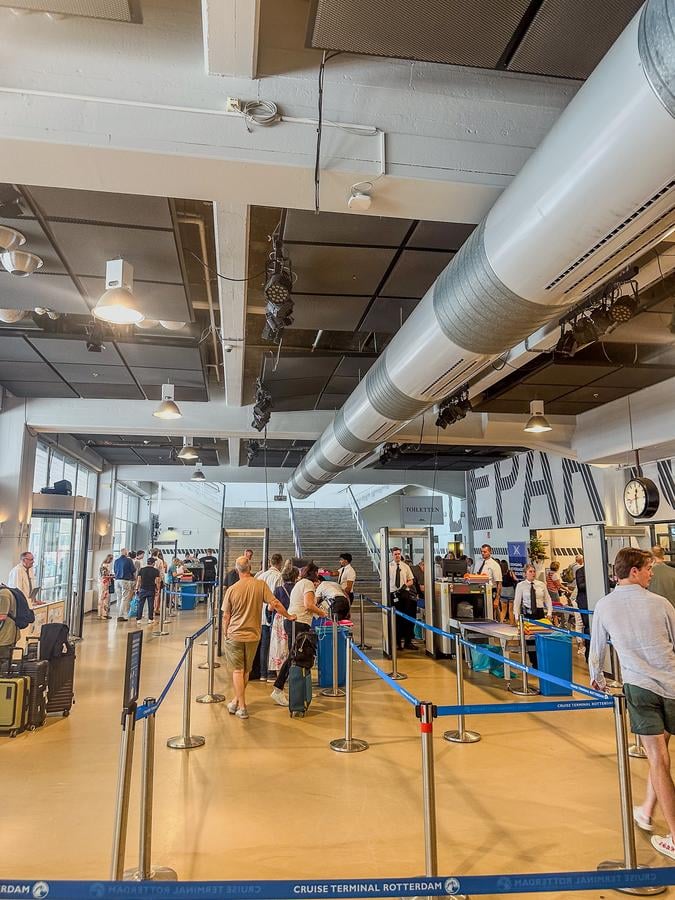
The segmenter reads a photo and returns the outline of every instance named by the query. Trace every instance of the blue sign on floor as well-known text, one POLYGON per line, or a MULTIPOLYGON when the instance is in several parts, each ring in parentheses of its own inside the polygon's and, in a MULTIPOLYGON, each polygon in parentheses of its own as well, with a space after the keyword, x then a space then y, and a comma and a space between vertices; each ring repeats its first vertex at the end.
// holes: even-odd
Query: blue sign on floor
POLYGON ((509 565, 517 577, 522 577, 524 568, 528 560, 527 549, 525 542, 508 542, 507 546, 509 565))

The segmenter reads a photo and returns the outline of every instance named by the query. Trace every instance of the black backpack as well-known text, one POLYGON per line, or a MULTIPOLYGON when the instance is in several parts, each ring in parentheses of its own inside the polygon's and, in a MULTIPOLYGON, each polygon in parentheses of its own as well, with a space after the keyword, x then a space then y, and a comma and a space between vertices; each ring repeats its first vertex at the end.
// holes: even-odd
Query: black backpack
POLYGON ((17 628, 21 630, 27 627, 35 621, 35 616, 34 612, 30 607, 25 596, 21 590, 15 588, 11 588, 3 584, 2 587, 10 591, 14 597, 16 605, 16 611, 14 616, 9 615, 13 620, 17 628))
POLYGON ((298 635, 292 648, 290 656, 292 664, 304 668, 309 669, 313 668, 317 647, 317 637, 315 632, 311 631, 303 631, 298 635))

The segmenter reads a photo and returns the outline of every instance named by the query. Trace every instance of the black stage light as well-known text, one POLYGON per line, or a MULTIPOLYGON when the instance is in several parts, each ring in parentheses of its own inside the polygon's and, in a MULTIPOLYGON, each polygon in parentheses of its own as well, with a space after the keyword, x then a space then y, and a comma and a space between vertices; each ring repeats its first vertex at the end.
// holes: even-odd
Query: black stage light
POLYGON ((578 345, 576 339, 571 331, 564 331, 561 336, 555 348, 555 353, 564 357, 573 357, 578 348, 578 345))
POLYGON ((572 323, 572 333, 577 345, 575 352, 597 341, 599 335, 593 321, 586 316, 582 316, 572 323))
POLYGON ((257 455, 260 450, 261 446, 259 442, 254 440, 250 440, 247 445, 247 459, 249 464, 253 462, 257 455))
POLYGON ((274 303, 280 304, 287 300, 290 295, 292 287, 292 276, 288 268, 283 267, 283 264, 275 264, 275 268, 269 276, 264 287, 264 292, 267 299, 274 303))
POLYGON ((616 323, 613 322, 609 314, 607 307, 603 305, 593 310, 590 316, 597 331, 599 336, 608 333, 616 327, 616 323))
POLYGON ((637 312, 638 302, 636 297, 627 295, 622 295, 613 302, 609 308, 609 317, 614 323, 621 324, 625 323, 631 320, 637 312))

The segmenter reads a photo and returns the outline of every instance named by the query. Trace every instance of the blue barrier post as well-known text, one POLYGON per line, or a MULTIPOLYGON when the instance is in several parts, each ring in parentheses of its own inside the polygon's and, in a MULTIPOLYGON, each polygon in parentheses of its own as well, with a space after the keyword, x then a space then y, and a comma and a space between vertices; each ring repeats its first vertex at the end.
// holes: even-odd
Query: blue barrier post
MULTIPOLYGON (((624 856, 623 860, 602 862, 598 867, 599 870, 614 870, 619 869, 634 870, 638 869, 635 840, 633 816, 632 791, 631 785, 626 722, 625 718, 626 700, 623 694, 613 695, 616 746, 619 781, 619 790, 624 856)), ((665 886, 641 886, 633 887, 617 888, 620 892, 639 895, 651 895, 665 892, 665 886)))
POLYGON ((330 741, 330 746, 334 751, 350 753, 363 751, 369 748, 368 742, 352 737, 352 712, 353 680, 352 639, 351 635, 347 634, 346 641, 345 713, 345 737, 330 741))
MULTIPOLYGON (((480 741, 481 735, 477 732, 465 730, 465 716, 463 712, 459 712, 457 719, 457 730, 450 730, 445 732, 443 736, 446 741, 460 743, 474 743, 480 741)), ((459 633, 455 635, 457 686, 457 707, 464 707, 463 661, 463 648, 459 633)))
POLYGON ((171 738, 167 740, 167 746, 173 749, 192 749, 205 744, 205 737, 198 735, 191 735, 190 731, 192 680, 192 654, 193 640, 192 636, 185 637, 186 656, 185 660, 183 714, 183 725, 182 734, 171 738))
MULTIPOLYGON (((538 690, 529 687, 527 670, 525 668, 522 673, 522 687, 519 691, 511 687, 511 692, 519 696, 529 696, 539 694, 538 690)), ((524 630, 524 622, 522 614, 519 617, 519 635, 521 655, 521 662, 524 667, 528 666, 526 644, 524 630)))

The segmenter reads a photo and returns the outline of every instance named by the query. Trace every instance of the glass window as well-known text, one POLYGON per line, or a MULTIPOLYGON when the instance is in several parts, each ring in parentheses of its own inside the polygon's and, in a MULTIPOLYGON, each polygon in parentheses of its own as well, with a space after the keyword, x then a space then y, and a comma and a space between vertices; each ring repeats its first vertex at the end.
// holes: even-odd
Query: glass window
POLYGON ((46 445, 38 442, 36 452, 34 472, 33 492, 39 493, 42 487, 47 486, 48 474, 48 463, 49 451, 46 445))

